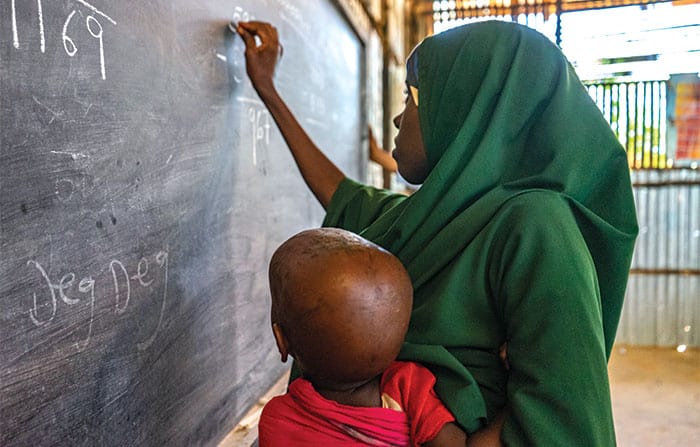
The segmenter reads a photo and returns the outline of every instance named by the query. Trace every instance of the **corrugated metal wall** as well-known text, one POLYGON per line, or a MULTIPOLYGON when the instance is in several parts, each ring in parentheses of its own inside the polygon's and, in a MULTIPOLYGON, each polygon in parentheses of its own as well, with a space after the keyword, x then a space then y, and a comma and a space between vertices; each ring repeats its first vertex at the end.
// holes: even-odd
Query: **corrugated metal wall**
POLYGON ((617 336, 617 342, 638 345, 671 346, 700 346, 700 171, 689 169, 669 169, 665 170, 638 170, 632 172, 640 231, 633 259, 623 313, 617 336))

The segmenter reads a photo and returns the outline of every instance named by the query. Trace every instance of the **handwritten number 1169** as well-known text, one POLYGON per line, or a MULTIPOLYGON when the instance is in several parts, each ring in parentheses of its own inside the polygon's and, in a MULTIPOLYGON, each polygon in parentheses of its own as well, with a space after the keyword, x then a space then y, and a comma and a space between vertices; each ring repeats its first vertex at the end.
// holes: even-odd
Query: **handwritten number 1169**
MULTIPOLYGON (((113 19, 84 0, 74 0, 93 12, 93 14, 87 16, 85 23, 87 29, 91 36, 99 41, 100 55, 100 69, 102 80, 106 79, 105 61, 103 35, 103 27, 96 15, 101 16, 115 25, 117 24, 113 19)), ((64 49, 68 56, 73 57, 78 51, 78 47, 75 42, 68 34, 68 28, 77 11, 75 8, 70 13, 64 22, 61 36, 64 49)), ((44 20, 42 0, 36 0, 39 27, 40 43, 41 52, 44 53, 46 48, 46 41, 44 27, 44 20)), ((16 0, 11 0, 12 16, 13 45, 16 49, 20 49, 20 41, 17 23, 16 0)))

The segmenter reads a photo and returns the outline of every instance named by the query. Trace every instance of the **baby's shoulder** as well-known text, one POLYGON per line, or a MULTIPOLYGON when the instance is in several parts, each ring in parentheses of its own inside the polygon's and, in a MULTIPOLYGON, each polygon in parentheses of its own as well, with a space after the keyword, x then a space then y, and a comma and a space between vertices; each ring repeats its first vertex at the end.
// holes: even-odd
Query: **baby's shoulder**
POLYGON ((426 367, 416 362, 404 361, 395 361, 390 366, 383 374, 380 386, 383 392, 390 389, 395 390, 400 394, 406 396, 417 389, 424 390, 431 389, 435 383, 435 377, 431 371, 426 367))

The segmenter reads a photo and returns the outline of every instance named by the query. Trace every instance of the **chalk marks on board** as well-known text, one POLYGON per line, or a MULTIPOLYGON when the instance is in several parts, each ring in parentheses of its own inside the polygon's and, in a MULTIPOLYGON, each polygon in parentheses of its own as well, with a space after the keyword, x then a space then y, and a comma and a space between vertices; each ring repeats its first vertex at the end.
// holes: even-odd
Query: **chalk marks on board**
POLYGON ((123 315, 129 307, 134 289, 138 287, 151 291, 158 285, 163 288, 158 298, 160 299, 158 322, 146 338, 136 343, 137 349, 141 351, 148 349, 156 339, 162 324, 167 301, 168 285, 169 255, 167 250, 163 250, 153 255, 140 258, 136 265, 128 266, 118 259, 111 260, 108 267, 110 274, 105 282, 100 285, 90 274, 79 279, 75 272, 67 272, 59 279, 51 278, 42 264, 34 259, 27 261, 26 266, 41 275, 41 283, 48 291, 40 297, 36 290, 31 291, 32 302, 28 311, 28 317, 34 326, 39 327, 50 325, 57 317, 57 312, 61 304, 70 307, 80 305, 89 306, 90 315, 83 338, 74 344, 78 351, 82 351, 89 345, 94 326, 96 301, 101 298, 111 299, 113 312, 117 315, 123 315), (154 264, 158 269, 151 269, 154 264))
MULTIPOLYGON (((231 18, 231 23, 237 24, 241 21, 246 22, 250 21, 255 20, 255 16, 251 14, 247 10, 240 6, 235 6, 234 11, 231 18)), ((236 29, 232 29, 229 25, 230 32, 236 33, 236 29)))
POLYGON ((92 176, 81 173, 73 177, 62 177, 56 179, 55 184, 54 193, 58 201, 65 203, 69 203, 75 199, 84 200, 94 188, 94 180, 92 176))
POLYGON ((286 23, 300 36, 307 40, 309 35, 308 30, 313 28, 308 24, 300 8, 293 2, 286 0, 278 0, 279 14, 280 19, 286 23))
POLYGON ((252 148, 253 164, 257 166, 257 157, 258 151, 261 146, 267 148, 270 143, 270 134, 272 126, 271 116, 261 101, 257 99, 242 97, 238 97, 236 101, 247 104, 247 123, 250 130, 250 134, 253 143, 252 148))
POLYGON ((269 112, 263 108, 249 107, 247 112, 248 114, 248 123, 250 124, 253 137, 253 164, 257 166, 257 160, 258 144, 264 144, 266 148, 270 142, 270 131, 271 125, 269 112))
MULTIPOLYGON (((252 145, 252 159, 254 167, 258 165, 258 154, 269 147, 272 124, 271 117, 267 109, 259 99, 242 96, 236 98, 237 102, 243 104, 245 108, 246 123, 252 145)), ((245 73, 246 69, 245 56, 242 48, 238 51, 234 51, 229 58, 217 53, 218 58, 228 63, 231 71, 233 80, 238 84, 244 82, 247 78, 245 73)), ((245 22, 256 20, 256 17, 248 10, 240 6, 235 6, 229 25, 229 30, 237 36, 237 32, 231 24, 237 24, 242 21, 245 22)))
POLYGON ((89 32, 93 37, 99 40, 100 50, 100 57, 101 75, 103 80, 107 79, 106 78, 104 52, 103 29, 100 22, 91 15, 86 18, 86 25, 89 32))
POLYGON ((56 151, 53 150, 49 153, 60 155, 65 155, 69 156, 73 160, 77 160, 83 158, 89 158, 89 155, 81 152, 56 151))
MULTIPOLYGON (((244 51, 235 51, 231 60, 232 72, 232 76, 235 82, 238 84, 242 83, 246 77, 245 74, 246 67, 245 66, 244 51)), ((237 24, 241 21, 247 22, 248 21, 255 20, 255 17, 248 11, 240 6, 235 6, 234 11, 231 17, 231 23, 237 24)), ((237 34, 237 32, 229 26, 230 31, 235 34, 237 34)))
MULTIPOLYGON (((89 34, 99 42, 99 61, 101 78, 106 81, 106 69, 104 43, 104 30, 102 25, 100 19, 106 20, 116 26, 117 22, 108 15, 84 0, 72 0, 79 5, 70 12, 63 22, 61 37, 64 50, 69 57, 75 56, 79 49, 77 44, 69 34, 74 29, 73 20, 76 13, 81 17, 85 16, 81 7, 90 11, 85 18, 85 26, 89 34)), ((44 16, 42 0, 36 0, 35 3, 38 20, 38 29, 33 32, 37 32, 39 35, 41 53, 46 53, 46 37, 44 16)), ((22 40, 20 30, 17 22, 18 12, 17 0, 11 0, 12 43, 15 49, 20 49, 22 40)), ((22 7, 32 7, 30 2, 21 2, 22 7)), ((22 30, 22 32, 32 32, 31 30, 22 30)))

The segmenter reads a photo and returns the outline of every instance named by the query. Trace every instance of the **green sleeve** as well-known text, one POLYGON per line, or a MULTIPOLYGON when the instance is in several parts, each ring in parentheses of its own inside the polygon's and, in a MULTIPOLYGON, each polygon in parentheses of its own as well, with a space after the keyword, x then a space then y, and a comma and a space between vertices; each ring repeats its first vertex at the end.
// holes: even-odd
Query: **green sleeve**
POLYGON ((508 346, 507 351, 510 368, 507 389, 508 412, 502 436, 505 445, 550 446, 613 446, 615 442, 603 331, 599 288, 592 259, 565 198, 552 194, 531 194, 523 196, 500 217, 502 227, 508 228, 502 241, 496 241, 490 278, 505 327, 508 346))
POLYGON ((405 200, 407 196, 376 188, 358 183, 346 177, 341 183, 332 198, 326 211, 326 216, 323 222, 323 227, 333 227, 342 228, 352 232, 359 233, 366 228, 385 212, 405 200))

